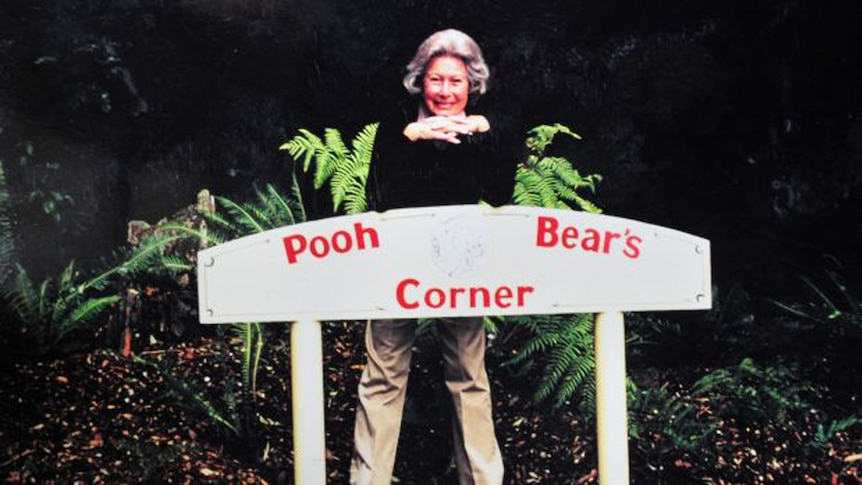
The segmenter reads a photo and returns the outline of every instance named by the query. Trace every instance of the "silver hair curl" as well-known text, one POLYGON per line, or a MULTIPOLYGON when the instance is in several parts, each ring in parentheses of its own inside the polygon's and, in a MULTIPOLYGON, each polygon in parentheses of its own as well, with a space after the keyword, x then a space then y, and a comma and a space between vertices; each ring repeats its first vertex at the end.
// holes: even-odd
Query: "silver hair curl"
POLYGON ((418 94, 422 92, 422 80, 431 61, 437 57, 446 56, 452 56, 462 59, 467 69, 470 86, 470 93, 484 94, 487 89, 487 85, 490 73, 479 46, 470 36, 458 30, 448 29, 436 32, 423 41, 417 50, 413 58, 407 66, 407 73, 403 80, 403 84, 409 93, 418 94))

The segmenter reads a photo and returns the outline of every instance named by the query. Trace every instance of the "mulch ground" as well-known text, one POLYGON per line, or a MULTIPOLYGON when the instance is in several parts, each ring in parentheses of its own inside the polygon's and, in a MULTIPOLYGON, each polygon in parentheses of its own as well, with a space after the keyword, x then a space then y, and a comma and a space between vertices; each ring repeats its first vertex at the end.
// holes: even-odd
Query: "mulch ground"
MULTIPOLYGON (((104 350, 54 360, 19 364, 2 375, 0 407, 0 477, 9 484, 233 483, 264 484, 292 483, 292 458, 289 351, 284 338, 269 337, 266 344, 254 399, 242 386, 239 341, 203 338, 169 347, 155 345, 135 351, 137 360, 104 350), (224 418, 234 431, 213 416, 224 418)), ((630 446, 632 483, 706 483, 723 484, 794 483, 840 484, 858 483, 862 436, 839 432, 826 448, 812 453, 809 442, 817 431, 816 409, 809 420, 795 421, 782 428, 766 422, 762 427, 740 426, 731 421, 719 421, 707 454, 670 449, 660 431, 633 441, 630 446)), ((501 364, 510 350, 491 346, 488 356, 498 437, 505 456, 507 484, 598 484, 594 421, 582 418, 573 408, 556 409, 531 402, 535 381, 510 375, 501 364)), ((396 471, 401 484, 446 484, 455 483, 445 395, 436 348, 423 341, 415 354, 396 471)), ((347 483, 357 385, 363 363, 362 324, 340 323, 325 325, 325 391, 329 484, 347 483)), ((683 393, 698 375, 690 369, 681 372, 632 369, 632 377, 642 385, 665 386, 683 393)), ((691 401, 708 420, 708 402, 691 401)))

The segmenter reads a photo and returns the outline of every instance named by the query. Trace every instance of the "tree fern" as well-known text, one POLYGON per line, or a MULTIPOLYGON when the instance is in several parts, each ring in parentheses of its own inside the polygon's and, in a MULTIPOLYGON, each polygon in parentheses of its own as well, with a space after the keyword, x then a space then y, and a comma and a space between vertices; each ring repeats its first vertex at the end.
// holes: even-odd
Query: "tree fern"
POLYGON ((594 320, 590 314, 575 314, 573 315, 544 315, 508 317, 506 321, 511 324, 510 332, 526 332, 528 336, 526 341, 512 358, 507 361, 508 366, 518 366, 536 363, 541 364, 541 375, 538 388, 533 396, 536 401, 545 401, 553 396, 556 407, 564 405, 577 395, 580 397, 579 407, 589 413, 594 403, 595 388, 593 377, 595 366, 593 351, 593 342, 594 320))
MULTIPOLYGON (((556 406, 564 405, 577 395, 580 399, 579 407, 588 413, 593 411, 595 399, 594 317, 590 314, 570 315, 510 317, 502 320, 514 325, 507 327, 509 332, 529 332, 529 337, 507 364, 512 365, 523 365, 533 362, 542 362, 542 374, 534 399, 540 402, 553 397, 556 406)), ((562 135, 577 139, 581 138, 564 124, 538 125, 528 132, 526 143, 528 150, 528 158, 517 166, 512 200, 516 205, 542 207, 567 210, 578 209, 592 213, 602 213, 601 209, 581 195, 584 190, 594 193, 601 176, 597 174, 582 176, 565 157, 545 155, 557 135, 562 135)))
POLYGON ((295 137, 280 147, 281 150, 286 150, 296 162, 301 162, 305 172, 309 171, 311 162, 314 161, 314 185, 317 190, 329 183, 334 211, 343 209, 346 214, 355 214, 367 211, 367 200, 365 191, 375 138, 379 124, 373 123, 364 127, 353 139, 349 149, 345 144, 339 130, 332 128, 325 128, 323 139, 304 128, 295 137))
POLYGON ((584 189, 594 193, 597 183, 601 181, 601 176, 597 174, 582 176, 566 158, 546 156, 545 153, 557 135, 564 135, 576 139, 581 138, 562 123, 552 125, 539 125, 530 130, 526 142, 528 153, 527 159, 518 165, 515 176, 515 187, 512 201, 517 205, 534 206, 563 209, 575 208, 593 213, 601 213, 601 209, 580 194, 584 189))

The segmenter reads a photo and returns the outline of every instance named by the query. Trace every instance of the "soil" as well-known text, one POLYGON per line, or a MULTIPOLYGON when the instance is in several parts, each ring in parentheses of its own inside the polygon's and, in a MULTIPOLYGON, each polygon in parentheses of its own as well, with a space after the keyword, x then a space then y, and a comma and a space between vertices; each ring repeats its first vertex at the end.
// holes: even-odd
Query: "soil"
MULTIPOLYGON (((156 342, 135 351, 133 358, 102 350, 39 362, 19 363, 1 376, 0 477, 9 484, 228 483, 261 484, 292 483, 290 372, 286 332, 276 330, 267 337, 254 395, 242 384, 240 342, 235 338, 206 337, 169 346, 156 342), (221 417, 236 430, 224 425, 214 416, 221 417)), ((708 401, 691 400, 700 419, 713 419, 717 428, 709 440, 708 449, 687 451, 669 445, 668 437, 654 428, 630 444, 631 483, 703 483, 726 484, 780 483, 859 484, 862 444, 858 426, 835 435, 828 445, 814 450, 810 444, 818 429, 817 409, 810 410, 811 419, 787 421, 784 425, 742 426, 732 420, 714 419, 708 401)), ((513 376, 503 364, 512 349, 492 345, 488 352, 488 368, 492 381, 497 435, 505 457, 506 484, 598 484, 594 420, 582 416, 573 405, 557 408, 531 401, 536 379, 513 376)), ((444 388, 440 376, 439 356, 430 338, 417 344, 395 474, 401 484, 456 484, 444 388)), ((325 381, 328 484, 347 483, 358 379, 364 363, 361 324, 345 322, 325 324, 325 381)), ((682 394, 703 371, 696 369, 630 369, 633 380, 643 386, 655 386, 682 394)))

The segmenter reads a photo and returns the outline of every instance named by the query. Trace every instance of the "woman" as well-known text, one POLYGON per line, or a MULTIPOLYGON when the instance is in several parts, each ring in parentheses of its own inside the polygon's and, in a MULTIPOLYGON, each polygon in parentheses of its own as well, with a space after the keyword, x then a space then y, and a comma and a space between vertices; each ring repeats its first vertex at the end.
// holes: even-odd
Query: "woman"
MULTIPOLYGON (((510 201, 514 180, 514 154, 500 149, 500 141, 508 139, 492 123, 493 117, 466 112, 487 89, 489 72, 477 42, 462 32, 450 29, 434 33, 422 43, 408 66, 403 85, 413 97, 392 115, 384 118, 379 127, 369 181, 369 199, 373 208, 380 211, 396 208, 476 203, 481 200, 498 206, 510 201)), ((416 322, 410 320, 379 320, 369 322, 366 329, 367 364, 360 381, 351 476, 351 484, 390 485, 400 430, 416 322)), ((444 377, 453 402, 453 433, 456 462, 460 484, 501 484, 503 476, 502 456, 495 436, 489 383, 484 363, 486 337, 482 318, 442 318, 438 327, 445 366, 444 377)))

